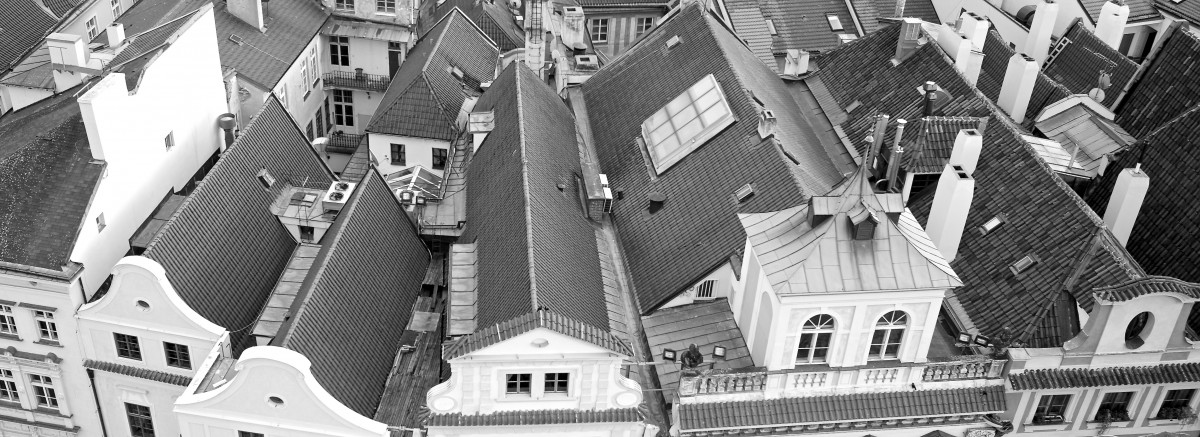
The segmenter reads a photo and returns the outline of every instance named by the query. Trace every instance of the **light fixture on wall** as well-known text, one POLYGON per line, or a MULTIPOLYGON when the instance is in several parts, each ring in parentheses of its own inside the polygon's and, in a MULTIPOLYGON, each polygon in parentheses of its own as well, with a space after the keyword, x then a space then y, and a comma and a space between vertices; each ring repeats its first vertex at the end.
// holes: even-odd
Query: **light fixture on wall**
POLYGON ((677 358, 677 353, 675 349, 664 348, 662 356, 665 361, 671 362, 675 362, 677 358))
POLYGON ((985 347, 989 347, 991 345, 990 338, 982 335, 977 335, 974 340, 974 343, 979 346, 985 347))
POLYGON ((971 334, 966 332, 961 332, 958 336, 958 342, 963 343, 970 343, 971 341, 971 334))
POLYGON ((713 357, 723 359, 726 357, 726 348, 718 345, 713 347, 713 357))

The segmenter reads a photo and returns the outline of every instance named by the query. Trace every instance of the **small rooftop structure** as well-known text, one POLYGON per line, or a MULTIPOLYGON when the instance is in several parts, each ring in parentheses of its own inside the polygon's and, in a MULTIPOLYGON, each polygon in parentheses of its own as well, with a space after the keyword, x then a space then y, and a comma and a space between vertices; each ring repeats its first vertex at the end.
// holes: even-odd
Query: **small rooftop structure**
POLYGON ((1113 154, 1123 150, 1133 144, 1136 140, 1112 120, 1112 113, 1087 96, 1077 94, 1045 107, 1035 120, 1034 127, 1053 142, 1039 141, 1034 143, 1041 157, 1056 171, 1065 176, 1090 179, 1103 173, 1113 154))

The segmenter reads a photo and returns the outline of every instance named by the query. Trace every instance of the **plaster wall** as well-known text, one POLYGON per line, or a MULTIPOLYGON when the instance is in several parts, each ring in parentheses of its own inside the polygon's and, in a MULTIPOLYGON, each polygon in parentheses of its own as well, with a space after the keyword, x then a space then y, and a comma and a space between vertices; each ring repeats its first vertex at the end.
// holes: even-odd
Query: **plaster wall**
MULTIPOLYGON (((325 95, 321 80, 323 63, 322 59, 325 55, 326 46, 321 43, 322 37, 318 34, 308 44, 291 65, 279 82, 272 87, 272 91, 281 101, 284 107, 303 131, 313 121, 318 109, 323 107, 325 95)), ((265 102, 266 95, 264 94, 261 101, 265 102)), ((256 114, 257 110, 249 113, 256 114)))
POLYGON ((446 166, 450 166, 450 141, 390 135, 373 133, 369 133, 369 146, 371 154, 375 161, 381 174, 388 175, 410 167, 420 165, 431 172, 440 176, 444 175, 444 169, 436 169, 432 168, 433 160, 433 149, 438 148, 446 150, 447 154, 446 166), (405 165, 393 164, 391 157, 391 147, 392 143, 405 145, 405 165))

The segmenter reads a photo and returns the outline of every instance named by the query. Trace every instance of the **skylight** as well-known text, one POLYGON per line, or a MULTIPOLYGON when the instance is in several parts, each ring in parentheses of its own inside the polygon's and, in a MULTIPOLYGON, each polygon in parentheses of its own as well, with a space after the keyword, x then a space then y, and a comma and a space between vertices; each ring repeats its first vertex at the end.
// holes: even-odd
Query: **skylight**
POLYGON ((713 137, 726 127, 733 123, 734 119, 731 109, 719 85, 712 74, 709 74, 648 118, 642 125, 642 134, 646 142, 647 151, 654 166, 655 172, 660 174, 713 137))
POLYGON ((834 15, 827 15, 827 19, 832 31, 840 31, 844 30, 842 25, 838 16, 834 15))

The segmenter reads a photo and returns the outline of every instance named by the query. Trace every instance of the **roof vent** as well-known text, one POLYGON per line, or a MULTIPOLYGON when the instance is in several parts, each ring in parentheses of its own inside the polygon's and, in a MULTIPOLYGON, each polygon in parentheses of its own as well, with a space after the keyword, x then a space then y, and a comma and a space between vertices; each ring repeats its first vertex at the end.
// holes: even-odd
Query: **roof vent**
POLYGON ((671 49, 677 46, 682 43, 682 39, 677 35, 675 35, 668 40, 665 44, 667 49, 671 49))
POLYGON ((599 69, 598 58, 594 55, 576 55, 575 58, 576 66, 576 70, 581 70, 594 71, 599 69))
POLYGON ((760 113, 759 121, 757 130, 760 138, 765 139, 773 135, 774 135, 777 125, 777 121, 776 117, 772 111, 764 108, 760 113))
POLYGON ((1011 265, 1010 266, 1010 270, 1015 276, 1019 277, 1030 268, 1037 264, 1041 260, 1035 255, 1027 255, 1011 265))
POLYGON ((337 181, 339 182, 333 182, 323 197, 322 204, 323 211, 339 213, 345 205, 354 189, 356 184, 352 183, 337 181))
POLYGON ((755 195, 754 186, 751 184, 745 184, 736 191, 735 195, 739 203, 744 202, 755 195))
POLYGON ((463 74, 462 70, 455 66, 451 66, 450 68, 450 72, 455 78, 459 80, 463 80, 463 74))
POLYGON ((240 46, 244 42, 242 38, 236 34, 231 33, 228 38, 231 41, 240 46))

